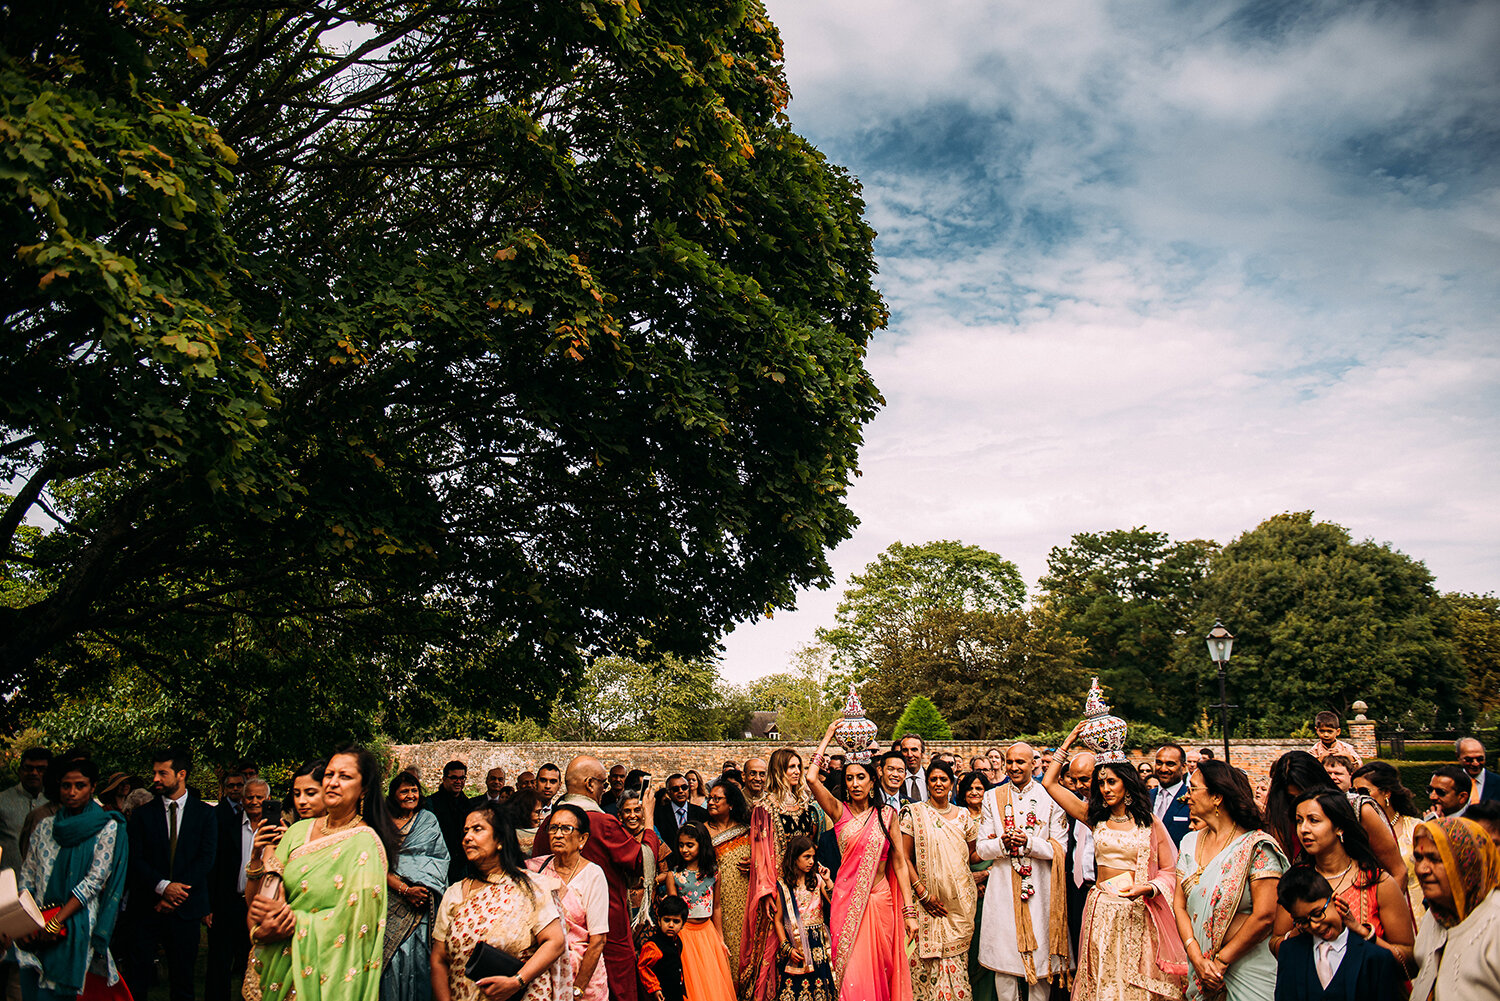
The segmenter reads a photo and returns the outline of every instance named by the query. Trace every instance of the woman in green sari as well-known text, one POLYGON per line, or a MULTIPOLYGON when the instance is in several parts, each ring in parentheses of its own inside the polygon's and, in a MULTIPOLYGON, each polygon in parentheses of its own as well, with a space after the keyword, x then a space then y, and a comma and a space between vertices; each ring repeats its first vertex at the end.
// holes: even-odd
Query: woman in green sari
POLYGON ((262 869, 247 868, 250 937, 254 950, 243 991, 249 1001, 378 1001, 387 903, 387 874, 396 855, 397 838, 381 793, 381 768, 372 753, 354 745, 331 756, 324 775, 325 816, 293 824, 262 869))

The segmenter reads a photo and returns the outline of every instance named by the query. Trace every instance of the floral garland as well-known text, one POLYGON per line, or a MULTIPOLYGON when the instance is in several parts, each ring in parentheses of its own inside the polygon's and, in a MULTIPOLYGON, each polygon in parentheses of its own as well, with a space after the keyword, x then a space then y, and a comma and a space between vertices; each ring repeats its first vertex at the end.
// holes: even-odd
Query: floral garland
MULTIPOLYGON (((1030 857, 1020 854, 1025 848, 1010 852, 1010 863, 1020 882, 1020 899, 1024 902, 1029 900, 1037 891, 1033 879, 1033 867, 1030 857)), ((1041 825, 1034 809, 1028 809, 1022 829, 1029 839, 1033 832, 1041 825)), ((1004 825, 1007 831, 1015 829, 1014 807, 1008 802, 1005 807, 1004 825)))

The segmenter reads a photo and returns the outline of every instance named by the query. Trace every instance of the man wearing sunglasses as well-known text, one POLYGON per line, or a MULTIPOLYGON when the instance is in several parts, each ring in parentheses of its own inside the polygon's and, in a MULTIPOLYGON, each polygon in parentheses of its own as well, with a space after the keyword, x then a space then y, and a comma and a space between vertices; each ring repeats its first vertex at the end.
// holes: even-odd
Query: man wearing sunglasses
POLYGON ((1470 736, 1456 741, 1456 748, 1458 763, 1469 775, 1473 784, 1470 802, 1491 801, 1500 801, 1500 775, 1486 768, 1486 749, 1480 741, 1470 736))
POLYGON ((657 834, 670 855, 674 854, 679 829, 690 821, 707 822, 709 817, 706 809, 689 802, 689 782, 682 773, 672 773, 665 784, 668 795, 666 800, 658 804, 653 815, 653 823, 657 834))
POLYGON ((1340 907, 1327 880, 1310 865, 1296 865, 1284 872, 1278 884, 1278 903, 1292 915, 1294 930, 1280 941, 1274 1001, 1316 1001, 1323 998, 1356 999, 1360 1001, 1398 1001, 1405 998, 1406 973, 1394 956, 1374 941, 1374 928, 1363 924, 1345 907, 1340 907))

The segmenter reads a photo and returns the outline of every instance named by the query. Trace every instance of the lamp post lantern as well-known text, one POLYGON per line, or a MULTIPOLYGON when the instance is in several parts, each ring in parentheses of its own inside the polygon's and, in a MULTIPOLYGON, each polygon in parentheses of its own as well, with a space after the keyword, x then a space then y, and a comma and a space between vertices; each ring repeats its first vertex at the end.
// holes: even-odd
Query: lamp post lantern
POLYGON ((1229 708, 1238 708, 1227 703, 1226 670, 1235 637, 1224 626, 1220 620, 1216 619, 1215 624, 1206 637, 1206 641, 1210 656, 1217 668, 1219 691, 1219 703, 1211 708, 1219 709, 1225 763, 1229 763, 1230 753, 1227 714, 1229 708))

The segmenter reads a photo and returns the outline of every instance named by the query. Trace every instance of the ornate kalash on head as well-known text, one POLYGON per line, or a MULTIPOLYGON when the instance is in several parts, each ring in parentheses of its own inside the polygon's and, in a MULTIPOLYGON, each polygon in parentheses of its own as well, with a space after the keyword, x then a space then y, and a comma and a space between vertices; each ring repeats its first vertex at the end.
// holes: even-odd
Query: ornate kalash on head
POLYGON ((1079 742, 1095 754, 1099 763, 1126 761, 1124 746, 1127 728, 1125 721, 1110 714, 1110 707, 1104 702, 1098 678, 1094 677, 1087 697, 1083 727, 1079 734, 1079 742))
POLYGON ((877 735, 877 725, 865 717, 860 699, 855 686, 851 683, 843 717, 834 728, 834 737, 847 753, 848 761, 867 763, 871 760, 871 745, 877 735))

